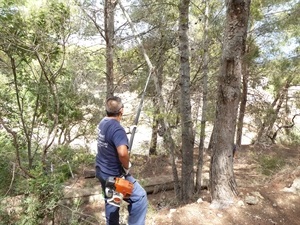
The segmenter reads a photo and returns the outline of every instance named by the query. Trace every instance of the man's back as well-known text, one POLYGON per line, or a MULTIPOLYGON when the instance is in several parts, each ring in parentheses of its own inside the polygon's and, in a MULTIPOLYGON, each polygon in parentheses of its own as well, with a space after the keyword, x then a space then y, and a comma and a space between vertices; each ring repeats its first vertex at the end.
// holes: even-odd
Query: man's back
POLYGON ((106 117, 99 123, 98 128, 98 147, 97 145, 98 150, 96 158, 96 166, 99 166, 102 172, 112 176, 119 176, 121 171, 122 167, 121 163, 118 157, 117 146, 124 145, 128 146, 128 140, 125 131, 118 121, 114 119, 111 119, 106 117))

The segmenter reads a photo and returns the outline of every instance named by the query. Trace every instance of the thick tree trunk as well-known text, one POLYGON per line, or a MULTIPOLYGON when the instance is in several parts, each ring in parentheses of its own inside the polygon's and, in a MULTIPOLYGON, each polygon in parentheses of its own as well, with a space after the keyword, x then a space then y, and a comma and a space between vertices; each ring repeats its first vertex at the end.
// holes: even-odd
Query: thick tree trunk
POLYGON ((181 120, 182 152, 182 199, 185 203, 190 200, 193 194, 194 186, 193 157, 194 141, 193 129, 193 125, 191 115, 190 85, 190 78, 189 47, 188 33, 189 27, 189 17, 188 19, 189 12, 189 8, 190 0, 181 0, 179 9, 180 13, 179 20, 179 41, 180 63, 180 75, 181 97, 180 105, 181 107, 181 120))
POLYGON ((245 52, 245 48, 247 32, 247 28, 250 6, 250 0, 244 0, 240 1, 234 0, 227 0, 226 5, 227 9, 223 47, 220 72, 218 79, 218 95, 216 111, 216 118, 214 126, 210 175, 210 187, 212 199, 212 207, 217 208, 226 207, 233 203, 234 197, 237 193, 235 180, 233 170, 232 149, 236 127, 236 123, 240 92, 240 88, 242 69, 242 60, 245 52))
POLYGON ((105 34, 106 48, 106 76, 107 94, 106 92, 107 97, 110 97, 114 95, 114 13, 116 5, 116 1, 114 0, 105 0, 104 17, 105 34))
POLYGON ((202 89, 203 87, 202 106, 201 127, 200 133, 200 137, 199 152, 197 169, 196 180, 196 188, 197 192, 200 192, 201 188, 201 182, 203 163, 204 147, 205 135, 206 121, 207 101, 208 83, 207 85, 208 75, 208 65, 209 59, 208 48, 209 44, 208 37, 208 27, 209 9, 209 5, 207 0, 205 2, 205 12, 204 27, 203 42, 204 42, 203 46, 204 46, 203 72, 202 89))

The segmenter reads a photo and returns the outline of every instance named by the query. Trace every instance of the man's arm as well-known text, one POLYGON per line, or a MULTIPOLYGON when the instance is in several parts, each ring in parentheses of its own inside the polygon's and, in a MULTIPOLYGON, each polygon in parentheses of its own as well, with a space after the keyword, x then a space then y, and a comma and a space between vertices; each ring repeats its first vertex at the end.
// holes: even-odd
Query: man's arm
POLYGON ((122 163, 122 165, 125 169, 129 169, 129 156, 128 149, 126 145, 121 145, 117 147, 117 150, 120 162, 122 163))

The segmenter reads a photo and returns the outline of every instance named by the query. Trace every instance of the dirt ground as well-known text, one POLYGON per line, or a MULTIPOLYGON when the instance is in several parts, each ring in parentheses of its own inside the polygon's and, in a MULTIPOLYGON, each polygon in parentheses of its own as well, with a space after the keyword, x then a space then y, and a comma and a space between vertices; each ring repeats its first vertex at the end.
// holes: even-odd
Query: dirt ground
MULTIPOLYGON (((283 191, 284 188, 290 188, 295 178, 300 178, 300 147, 274 146, 269 147, 255 146, 243 146, 234 161, 234 171, 239 193, 231 207, 224 209, 212 209, 210 203, 211 201, 209 191, 205 189, 198 195, 189 204, 183 205, 175 199, 173 190, 166 190, 160 191, 154 194, 148 194, 149 204, 146 225, 186 225, 190 224, 197 225, 239 225, 243 224, 256 225, 300 225, 300 193, 297 194, 283 191), (254 198, 254 203, 247 203, 247 198, 254 198)), ((172 176, 170 160, 167 156, 158 156, 149 158, 144 156, 132 156, 133 165, 132 174, 139 179, 142 185, 144 178, 163 176, 172 176)), ((96 200, 95 202, 86 204, 82 212, 86 215, 96 219, 90 224, 104 224, 103 201, 96 200)), ((121 220, 126 224, 126 209, 122 206, 121 220)), ((204 173, 208 172, 208 164, 203 168, 204 173)), ((95 179, 88 179, 88 182, 95 182, 95 179)), ((206 160, 207 164, 209 163, 209 159, 207 155, 206 160)))

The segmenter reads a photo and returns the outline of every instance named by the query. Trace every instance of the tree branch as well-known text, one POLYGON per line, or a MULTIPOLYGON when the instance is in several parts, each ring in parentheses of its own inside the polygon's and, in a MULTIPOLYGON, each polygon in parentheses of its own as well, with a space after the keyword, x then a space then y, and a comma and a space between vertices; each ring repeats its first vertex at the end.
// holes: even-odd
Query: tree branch
POLYGON ((274 143, 278 133, 281 129, 287 129, 292 128, 295 124, 294 120, 296 118, 294 117, 300 116, 300 113, 296 114, 295 114, 292 119, 292 123, 291 124, 279 126, 278 128, 272 136, 268 135, 268 136, 272 141, 272 143, 274 143))

